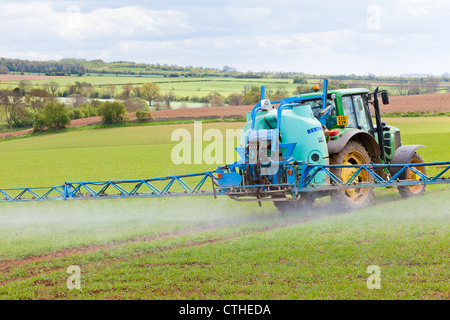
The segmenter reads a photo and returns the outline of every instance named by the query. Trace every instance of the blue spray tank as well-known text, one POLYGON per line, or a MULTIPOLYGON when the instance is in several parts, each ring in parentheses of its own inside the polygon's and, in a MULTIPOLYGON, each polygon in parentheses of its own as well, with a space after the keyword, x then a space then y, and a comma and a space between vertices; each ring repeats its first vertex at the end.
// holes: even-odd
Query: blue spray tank
MULTIPOLYGON (((273 196, 293 193, 287 191, 289 183, 296 189, 301 175, 301 163, 310 164, 329 165, 329 158, 327 144, 321 121, 325 121, 326 110, 320 119, 314 117, 311 106, 306 102, 319 99, 317 95, 302 97, 298 96, 271 102, 265 98, 265 88, 261 87, 261 102, 254 106, 251 112, 247 114, 247 123, 244 127, 241 137, 241 146, 236 149, 240 157, 238 161, 219 169, 219 186, 229 188, 228 192, 237 187, 236 197, 243 189, 247 195, 253 190, 259 196, 273 196), (278 104, 278 108, 274 108, 272 104, 278 104)), ((315 175, 312 183, 316 185, 325 184, 329 182, 328 176, 323 172, 315 175)), ((325 79, 322 97, 325 107, 327 100, 327 83, 325 79)))

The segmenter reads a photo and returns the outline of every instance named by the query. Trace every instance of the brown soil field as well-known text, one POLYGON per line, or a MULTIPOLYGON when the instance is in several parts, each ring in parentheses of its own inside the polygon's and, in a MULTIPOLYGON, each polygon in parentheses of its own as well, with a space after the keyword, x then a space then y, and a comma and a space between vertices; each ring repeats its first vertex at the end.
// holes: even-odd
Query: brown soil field
POLYGON ((11 81, 30 80, 50 79, 55 78, 61 78, 65 76, 55 76, 35 75, 24 75, 6 74, 0 74, 0 81, 11 81))
POLYGON ((433 112, 440 111, 450 111, 450 93, 439 93, 437 94, 425 94, 419 95, 397 96, 390 96, 390 105, 384 105, 380 102, 380 108, 382 113, 389 112, 393 112, 424 111, 422 112, 429 111, 433 112))
MULTIPOLYGON (((380 108, 382 113, 401 112, 406 112, 410 111, 421 112, 429 111, 433 112, 440 111, 450 111, 450 93, 442 93, 438 94, 432 94, 401 96, 390 96, 390 105, 383 105, 380 100, 380 108)), ((220 118, 229 117, 236 117, 245 116, 247 112, 251 112, 253 105, 246 105, 244 106, 206 107, 204 108, 191 108, 153 111, 151 113, 153 119, 167 120, 165 119, 201 118, 216 117, 220 118)), ((88 118, 73 120, 69 127, 73 127, 101 123, 101 117, 88 118)), ((6 132, 0 133, 0 138, 2 138, 31 133, 30 129, 13 132, 6 132)), ((134 113, 128 114, 129 121, 135 121, 136 118, 134 113)))
MULTIPOLYGON (((358 82, 358 84, 364 87, 365 86, 396 86, 399 84, 395 82, 358 82)), ((441 87, 446 87, 450 86, 450 83, 446 83, 440 82, 439 85, 441 87)), ((349 80, 347 81, 342 81, 345 83, 353 83, 356 81, 349 80)))

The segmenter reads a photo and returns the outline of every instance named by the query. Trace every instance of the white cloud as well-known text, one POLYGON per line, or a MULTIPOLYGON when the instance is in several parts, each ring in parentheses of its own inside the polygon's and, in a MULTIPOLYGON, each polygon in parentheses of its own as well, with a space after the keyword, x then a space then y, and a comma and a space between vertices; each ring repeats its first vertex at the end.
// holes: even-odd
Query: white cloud
POLYGON ((320 3, 308 1, 280 0, 276 2, 265 0, 255 2, 247 0, 211 1, 156 1, 146 2, 131 0, 127 2, 88 0, 50 2, 46 1, 26 2, 20 1, 0 3, 0 27, 3 37, 0 46, 0 56, 34 59, 58 59, 62 57, 113 60, 133 60, 139 62, 217 67, 228 65, 243 71, 302 71, 312 73, 396 74, 414 72, 439 74, 447 71, 450 36, 446 33, 450 26, 450 1, 441 0, 343 1, 325 1, 320 3), (377 28, 369 28, 367 22, 374 13, 379 14, 369 25, 377 28), (380 10, 367 10, 374 3, 380 10))
POLYGON ((151 10, 138 6, 132 6, 117 8, 98 8, 86 13, 82 12, 78 6, 72 4, 68 6, 65 12, 58 12, 53 10, 49 2, 36 2, 25 5, 18 3, 12 3, 0 4, 0 17, 2 21, 0 25, 3 30, 8 30, 11 22, 19 26, 21 30, 27 30, 21 34, 30 34, 41 39, 44 35, 47 38, 56 37, 62 41, 81 40, 97 40, 129 38, 156 37, 177 34, 184 34, 193 32, 194 28, 187 23, 188 17, 185 13, 174 10, 151 10))

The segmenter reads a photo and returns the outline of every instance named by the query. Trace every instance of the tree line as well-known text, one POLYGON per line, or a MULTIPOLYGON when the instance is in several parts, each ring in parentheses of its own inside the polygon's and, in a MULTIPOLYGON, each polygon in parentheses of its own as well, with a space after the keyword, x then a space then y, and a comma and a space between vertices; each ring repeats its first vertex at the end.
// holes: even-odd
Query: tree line
POLYGON ((1 113, 9 129, 24 127, 33 127, 34 131, 57 130, 64 128, 73 120, 88 117, 101 116, 104 123, 108 124, 124 122, 123 121, 127 112, 137 112, 138 120, 146 119, 151 117, 149 111, 154 99, 161 96, 157 85, 152 83, 146 83, 137 89, 139 98, 131 96, 131 88, 124 87, 120 97, 117 101, 101 101, 97 99, 89 100, 80 95, 86 87, 75 85, 74 93, 70 96, 72 100, 71 104, 60 103, 51 86, 43 88, 33 88, 30 90, 22 90, 19 86, 13 90, 0 90, 0 107, 1 113))
MULTIPOLYGON (((0 74, 12 72, 25 73, 38 73, 52 75, 82 75, 86 73, 136 75, 159 75, 167 77, 222 77, 245 78, 263 78, 294 79, 299 77, 307 79, 327 78, 331 80, 379 81, 412 82, 426 82, 429 76, 417 77, 389 76, 377 76, 372 73, 365 75, 358 75, 354 74, 346 75, 328 75, 306 74, 303 72, 286 72, 274 71, 254 72, 250 71, 242 72, 226 65, 222 69, 216 68, 200 67, 171 65, 155 63, 139 63, 123 61, 106 62, 100 59, 91 60, 67 58, 56 61, 33 61, 21 59, 0 58, 0 74)), ((436 76, 442 81, 446 82, 450 82, 450 75, 447 71, 440 76, 436 76)))

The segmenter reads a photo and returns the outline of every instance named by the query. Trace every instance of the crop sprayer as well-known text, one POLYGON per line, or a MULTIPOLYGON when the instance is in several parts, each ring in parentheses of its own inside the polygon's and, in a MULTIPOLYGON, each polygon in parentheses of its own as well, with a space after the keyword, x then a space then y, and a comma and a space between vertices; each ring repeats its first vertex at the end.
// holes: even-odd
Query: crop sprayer
POLYGON ((368 206, 373 196, 373 188, 398 188, 402 197, 423 195, 426 185, 449 183, 450 161, 425 163, 416 151, 424 145, 402 145, 400 130, 381 121, 379 102, 380 96, 383 104, 389 104, 388 91, 376 89, 373 93, 363 88, 328 90, 325 78, 322 92, 314 85, 314 92, 302 94, 276 101, 265 100, 265 88, 261 86, 261 99, 247 115, 247 122, 243 129, 240 145, 236 150, 240 159, 233 163, 219 167, 215 171, 153 178, 130 180, 67 182, 59 186, 46 187, 0 189, 0 202, 58 200, 128 198, 145 197, 206 196, 227 196, 238 201, 272 201, 280 212, 307 209, 312 206, 316 198, 327 196, 340 208, 355 209, 368 206), (434 166, 434 176, 427 175, 426 170, 434 166), (374 109, 375 125, 372 120, 370 104, 374 109))

